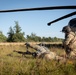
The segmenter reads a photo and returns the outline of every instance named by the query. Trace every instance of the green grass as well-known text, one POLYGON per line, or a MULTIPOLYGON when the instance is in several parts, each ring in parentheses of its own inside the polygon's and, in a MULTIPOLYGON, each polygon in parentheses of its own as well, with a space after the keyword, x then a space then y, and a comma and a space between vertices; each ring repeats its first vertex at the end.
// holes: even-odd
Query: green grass
MULTIPOLYGON (((36 59, 29 55, 28 54, 26 59, 26 57, 22 57, 22 55, 12 51, 15 51, 13 50, 20 51, 24 51, 22 52, 26 51, 26 47, 24 46, 0 46, 0 75, 76 75, 76 71, 75 73, 76 67, 76 61, 72 62, 74 61, 69 61, 65 64, 61 63, 59 63, 56 61, 55 60, 47 61, 43 59, 36 59)), ((55 52, 59 55, 63 55, 64 50, 63 49, 55 48, 50 48, 50 50, 55 52)), ((31 52, 33 50, 29 48, 31 52)))

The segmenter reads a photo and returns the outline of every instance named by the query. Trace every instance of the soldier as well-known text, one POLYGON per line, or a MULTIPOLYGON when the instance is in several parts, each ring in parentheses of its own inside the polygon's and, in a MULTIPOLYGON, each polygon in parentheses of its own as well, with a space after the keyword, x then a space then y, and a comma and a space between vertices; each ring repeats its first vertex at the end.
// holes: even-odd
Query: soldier
POLYGON ((55 59, 58 60, 63 58, 58 56, 57 56, 55 52, 51 52, 49 49, 44 46, 34 44, 28 43, 25 44, 25 45, 32 48, 36 50, 37 56, 39 58, 46 58, 44 59, 49 60, 55 59))
POLYGON ((76 36, 75 29, 76 23, 76 19, 72 19, 71 21, 70 19, 69 25, 68 25, 64 27, 63 26, 62 32, 66 33, 65 34, 65 38, 63 42, 63 45, 65 49, 65 51, 67 55, 68 58, 70 54, 70 56, 76 56, 76 36), (73 28, 73 26, 74 26, 74 27, 73 28))

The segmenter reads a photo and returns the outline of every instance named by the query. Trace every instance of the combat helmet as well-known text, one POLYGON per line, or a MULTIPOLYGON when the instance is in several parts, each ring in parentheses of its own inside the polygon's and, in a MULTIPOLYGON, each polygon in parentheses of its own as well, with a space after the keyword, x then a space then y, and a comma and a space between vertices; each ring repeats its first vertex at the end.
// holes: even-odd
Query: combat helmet
POLYGON ((71 30, 72 29, 68 26, 64 26, 62 30, 62 32, 69 33, 71 30))
POLYGON ((70 25, 71 30, 74 32, 76 32, 76 18, 74 18, 70 20, 68 24, 69 27, 70 25))

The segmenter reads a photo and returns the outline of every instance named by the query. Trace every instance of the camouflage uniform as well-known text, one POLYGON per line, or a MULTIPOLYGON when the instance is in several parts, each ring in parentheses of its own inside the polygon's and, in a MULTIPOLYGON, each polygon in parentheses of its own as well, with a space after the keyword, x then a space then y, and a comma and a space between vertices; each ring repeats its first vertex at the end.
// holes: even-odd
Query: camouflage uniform
POLYGON ((65 26, 62 31, 63 32, 65 33, 65 38, 63 42, 63 44, 66 50, 65 50, 67 55, 74 56, 76 56, 76 35, 72 30, 71 32, 71 28, 70 30, 68 26, 65 26))
POLYGON ((27 43, 26 46, 30 47, 36 50, 37 56, 38 57, 48 59, 55 59, 56 57, 56 53, 52 52, 50 52, 50 50, 44 46, 35 45, 33 44, 27 43))
POLYGON ((74 18, 70 20, 67 26, 63 27, 62 32, 66 33, 65 34, 65 38, 63 44, 66 50, 66 54, 72 56, 76 56, 76 18, 74 18))

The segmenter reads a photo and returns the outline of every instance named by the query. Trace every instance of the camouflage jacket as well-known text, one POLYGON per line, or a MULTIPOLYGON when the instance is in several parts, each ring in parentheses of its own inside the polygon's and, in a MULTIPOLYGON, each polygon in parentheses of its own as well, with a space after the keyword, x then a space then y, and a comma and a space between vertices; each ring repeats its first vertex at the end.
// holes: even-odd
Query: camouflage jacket
POLYGON ((42 53, 46 52, 47 53, 51 51, 47 48, 46 47, 37 45, 29 44, 29 47, 31 47, 40 53, 42 53))
POLYGON ((73 32, 71 32, 67 34, 65 32, 65 38, 63 42, 64 47, 68 46, 69 48, 73 50, 74 49, 76 49, 76 34, 73 32))

